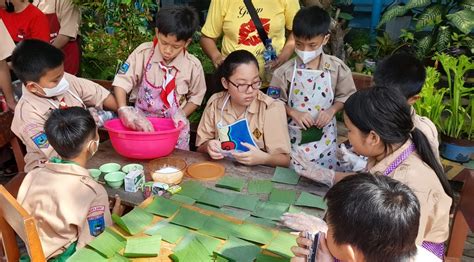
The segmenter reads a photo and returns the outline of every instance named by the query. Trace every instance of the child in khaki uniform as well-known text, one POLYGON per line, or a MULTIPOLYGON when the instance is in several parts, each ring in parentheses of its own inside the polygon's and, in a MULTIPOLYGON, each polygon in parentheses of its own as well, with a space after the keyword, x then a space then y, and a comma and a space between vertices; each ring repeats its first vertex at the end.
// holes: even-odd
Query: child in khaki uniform
POLYGON ((289 166, 289 142, 284 105, 281 101, 275 100, 259 91, 262 82, 259 76, 258 63, 256 59, 249 51, 239 50, 229 54, 219 68, 217 74, 225 91, 214 94, 209 100, 198 127, 196 144, 198 151, 208 153, 212 159, 221 159, 228 156, 245 165, 256 165, 261 164, 273 166, 289 166))
POLYGON ((51 40, 51 44, 63 51, 65 55, 64 68, 65 72, 75 75, 79 74, 80 62, 80 45, 78 37, 79 29, 80 29, 81 15, 79 7, 74 4, 72 0, 63 0, 59 1, 55 0, 35 0, 31 3, 43 12, 48 20, 51 40))
POLYGON ((441 165, 439 150, 438 132, 434 124, 429 118, 420 116, 416 112, 413 107, 420 97, 419 93, 422 91, 426 76, 426 70, 422 62, 409 54, 399 53, 386 58, 378 63, 374 76, 375 85, 399 90, 406 99, 412 110, 412 119, 414 126, 421 130, 427 138, 430 143, 432 151, 441 165))
POLYGON ((320 166, 332 170, 337 169, 336 152, 337 146, 336 141, 337 135, 335 114, 343 109, 344 103, 350 95, 356 91, 350 69, 338 58, 330 55, 324 54, 323 49, 329 39, 329 31, 330 17, 327 12, 316 6, 299 9, 293 21, 293 32, 296 44, 295 52, 297 56, 275 70, 269 89, 277 97, 287 103, 286 112, 290 119, 288 125, 291 144, 291 166, 299 173, 309 170, 314 166, 320 166), (301 162, 295 161, 295 157, 305 160, 301 162))
POLYGON ((6 28, 2 20, 0 18, 0 39, 2 39, 2 43, 0 46, 0 87, 4 94, 9 108, 13 110, 15 107, 16 103, 13 95, 11 83, 10 70, 6 60, 10 56, 12 52, 15 47, 15 45, 6 28))
MULTIPOLYGON (((17 200, 36 220, 43 251, 48 259, 56 257, 64 259, 59 261, 65 261, 66 257, 72 255, 75 249, 83 247, 103 231, 106 226, 112 225, 108 196, 104 188, 91 177, 86 167, 87 161, 97 152, 99 145, 99 138, 95 121, 88 111, 80 107, 72 107, 67 109, 57 109, 53 111, 44 125, 45 132, 52 147, 57 151, 61 158, 53 157, 43 168, 39 168, 27 174, 18 192, 17 200)), ((117 195, 113 212, 118 214, 120 209, 120 200, 117 195)))
MULTIPOLYGON (((388 176, 405 184, 411 188, 420 202, 420 221, 416 244, 420 245, 442 259, 444 255, 444 243, 449 235, 449 217, 453 194, 442 167, 435 156, 425 134, 415 126, 412 120, 411 109, 404 98, 398 90, 380 87, 375 87, 371 89, 358 91, 349 98, 345 104, 344 122, 348 130, 348 138, 353 148, 354 152, 368 158, 366 170, 373 174, 388 176)), ((306 177, 319 182, 323 182, 331 186, 345 177, 353 174, 336 172, 318 167, 316 167, 301 174, 306 177)))
POLYGON ((181 131, 178 141, 177 148, 184 149, 189 149, 189 124, 186 118, 199 107, 205 95, 206 88, 203 68, 199 60, 185 50, 190 43, 198 25, 198 19, 195 11, 188 7, 180 6, 167 8, 161 8, 157 15, 156 35, 153 41, 141 44, 132 52, 115 77, 113 82, 114 90, 119 108, 119 117, 124 125, 134 130, 147 131, 153 130, 152 124, 142 115, 150 117, 173 118, 175 122, 182 121, 188 123, 181 131), (127 107, 126 96, 130 92, 130 101, 135 103, 135 107, 127 107))
POLYGON ((63 66, 64 56, 60 50, 47 43, 36 40, 24 40, 15 49, 12 56, 12 65, 15 73, 24 85, 23 94, 17 105, 11 128, 14 133, 20 138, 27 148, 25 172, 29 172, 34 168, 42 166, 51 156, 57 156, 55 150, 51 147, 45 134, 43 126, 51 110, 76 106, 100 108, 105 107, 113 111, 117 108, 115 99, 105 88, 88 80, 79 78, 64 72, 63 66))

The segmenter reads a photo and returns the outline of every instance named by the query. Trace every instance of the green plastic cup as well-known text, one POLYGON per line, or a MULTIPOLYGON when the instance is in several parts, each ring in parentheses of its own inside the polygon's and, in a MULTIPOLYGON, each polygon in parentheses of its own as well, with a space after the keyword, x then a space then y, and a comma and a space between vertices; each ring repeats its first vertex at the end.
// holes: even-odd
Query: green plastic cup
POLYGON ((126 173, 129 173, 130 171, 137 170, 144 170, 144 169, 143 165, 134 163, 126 165, 123 167, 122 166, 122 171, 126 173))
POLYGON ((104 177, 105 180, 110 187, 116 189, 121 187, 124 182, 124 179, 126 174, 123 172, 118 171, 116 172, 107 173, 104 177))
POLYGON ((96 181, 98 181, 100 176, 102 172, 98 169, 88 169, 90 176, 96 181))
POLYGON ((108 163, 100 166, 99 170, 104 173, 109 173, 119 171, 121 167, 119 164, 115 163, 108 163))

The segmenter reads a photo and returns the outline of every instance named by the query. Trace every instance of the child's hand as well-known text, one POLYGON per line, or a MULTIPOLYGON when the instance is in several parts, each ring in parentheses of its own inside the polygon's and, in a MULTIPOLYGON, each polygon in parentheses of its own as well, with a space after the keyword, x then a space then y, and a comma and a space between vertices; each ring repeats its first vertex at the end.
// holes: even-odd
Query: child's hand
POLYGON ((327 226, 326 222, 319 218, 314 216, 308 215, 304 213, 285 213, 280 219, 280 223, 291 229, 302 232, 302 231, 306 231, 315 234, 319 232, 327 232, 327 226))
POLYGON ((243 142, 241 144, 249 149, 249 151, 245 152, 233 152, 232 154, 236 161, 242 164, 247 165, 254 165, 263 164, 267 161, 269 154, 268 154, 261 150, 257 147, 247 143, 243 142))
POLYGON ((217 68, 221 65, 224 60, 225 60, 226 56, 225 56, 221 54, 219 54, 219 55, 213 58, 212 61, 213 64, 215 68, 217 68))
POLYGON ((330 123, 330 122, 333 118, 335 114, 334 110, 330 108, 326 110, 324 110, 319 112, 318 116, 314 124, 316 127, 321 128, 325 127, 326 125, 330 123))
POLYGON ((223 159, 224 157, 221 152, 221 142, 217 140, 210 140, 207 144, 207 151, 211 158, 216 160, 223 159))
POLYGON ((121 216, 123 214, 125 206, 124 207, 121 203, 121 200, 118 194, 117 193, 114 197, 114 201, 110 200, 109 203, 110 207, 111 206, 113 205, 112 212, 112 214, 117 214, 115 215, 121 216))
POLYGON ((292 119, 292 120, 296 122, 298 125, 299 126, 305 130, 307 129, 305 128, 309 128, 314 125, 314 121, 313 118, 310 113, 306 112, 301 112, 297 110, 293 109, 292 110, 290 115, 292 119))
POLYGON ((153 126, 151 123, 140 110, 130 106, 123 106, 125 107, 120 107, 118 110, 118 115, 123 125, 133 130, 141 131, 146 132, 153 132, 154 130, 153 126))

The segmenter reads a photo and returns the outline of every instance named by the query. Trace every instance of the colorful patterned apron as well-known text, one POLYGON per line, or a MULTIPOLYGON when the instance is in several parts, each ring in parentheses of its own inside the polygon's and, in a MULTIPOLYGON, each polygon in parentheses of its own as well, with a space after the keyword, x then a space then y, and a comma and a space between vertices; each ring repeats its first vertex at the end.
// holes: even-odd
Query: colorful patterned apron
MULTIPOLYGON (((396 169, 415 151, 416 151, 416 147, 413 143, 401 153, 386 169, 383 174, 384 176, 388 176, 396 169)), ((438 257, 442 260, 444 260, 444 243, 432 243, 434 242, 423 241, 421 246, 438 257)))
POLYGON ((230 99, 230 95, 227 95, 222 106, 221 111, 220 120, 217 124, 218 135, 222 150, 234 150, 238 151, 245 152, 249 151, 249 149, 241 144, 243 142, 256 146, 257 146, 252 136, 247 119, 247 108, 246 110, 244 118, 233 123, 228 125, 223 125, 223 111, 227 103, 230 99))
MULTIPOLYGON (((333 91, 331 85, 331 77, 329 71, 302 69, 297 68, 295 63, 289 94, 288 103, 290 107, 302 112, 306 112, 310 113, 313 119, 316 119, 320 111, 327 110, 333 105, 334 97, 333 91)), ((326 126, 321 129, 314 126, 304 130, 292 119, 289 122, 289 131, 291 146, 291 156, 297 155, 306 157, 306 163, 312 163, 331 170, 335 168, 337 164, 336 155, 336 147, 337 149, 336 138, 337 134, 336 127, 336 119, 334 118, 326 126)), ((295 161, 292 156, 291 164, 292 168, 297 172, 304 170, 310 169, 310 166, 304 166, 300 163, 295 161)))
MULTIPOLYGON (((64 70, 68 73, 75 75, 79 73, 81 54, 79 40, 80 35, 77 35, 76 39, 68 42, 62 49, 63 53, 65 54, 64 65, 64 70)), ((49 14, 45 14, 48 20, 50 32, 50 41, 53 42, 55 38, 59 35, 60 28, 61 28, 58 17, 56 13, 49 14)), ((55 11, 57 4, 55 0, 55 11)))
MULTIPOLYGON (((148 79, 147 74, 151 67, 151 60, 154 54, 157 43, 157 41, 154 41, 152 52, 148 58, 142 82, 139 89, 135 106, 136 108, 141 110, 147 117, 171 118, 179 111, 179 104, 176 95, 176 77, 178 70, 174 67, 170 67, 163 65, 160 61, 159 67, 165 74, 162 86, 154 86, 148 79)), ((176 147, 177 148, 185 150, 189 150, 190 130, 189 123, 186 123, 185 127, 181 130, 176 147)))

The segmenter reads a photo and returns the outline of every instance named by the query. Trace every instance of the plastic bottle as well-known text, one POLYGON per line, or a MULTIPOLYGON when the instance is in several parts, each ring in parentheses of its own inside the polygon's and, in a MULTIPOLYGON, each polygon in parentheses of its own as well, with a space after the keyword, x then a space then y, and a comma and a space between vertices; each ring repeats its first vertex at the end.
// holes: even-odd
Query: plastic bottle
POLYGON ((265 63, 265 75, 264 77, 267 84, 271 81, 272 73, 271 62, 277 59, 277 55, 275 50, 272 44, 272 40, 270 38, 266 40, 265 45, 265 50, 263 54, 263 56, 265 63))

